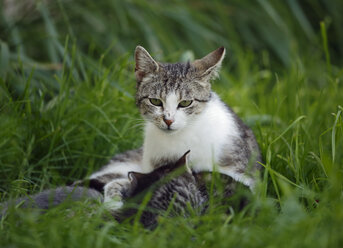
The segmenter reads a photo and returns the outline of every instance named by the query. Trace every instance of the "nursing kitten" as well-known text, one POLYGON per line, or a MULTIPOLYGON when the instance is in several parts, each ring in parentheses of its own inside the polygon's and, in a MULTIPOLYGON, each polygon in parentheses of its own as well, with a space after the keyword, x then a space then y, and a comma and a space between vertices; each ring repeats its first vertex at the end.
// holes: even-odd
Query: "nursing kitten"
POLYGON ((195 172, 216 170, 253 189, 256 182, 256 171, 262 167, 258 163, 261 159, 259 148, 253 133, 230 108, 221 101, 218 95, 211 90, 211 80, 217 77, 220 66, 225 55, 225 48, 221 47, 204 57, 193 62, 168 64, 155 61, 143 47, 137 46, 135 52, 135 72, 137 84, 136 103, 145 121, 144 142, 143 147, 117 155, 101 170, 91 175, 89 179, 95 179, 104 184, 104 196, 105 202, 110 201, 114 198, 118 200, 114 208, 120 208, 123 203, 119 200, 124 196, 126 191, 130 191, 131 183, 127 176, 129 171, 142 172, 146 173, 152 171, 160 165, 171 161, 175 161, 182 155, 185 150, 192 150, 189 160, 190 165, 195 172))
POLYGON ((135 202, 136 208, 129 207, 125 207, 119 211, 115 212, 116 218, 120 221, 134 215, 137 211, 137 207, 141 204, 146 192, 149 191, 153 193, 141 215, 140 220, 144 227, 152 229, 157 225, 157 219, 159 215, 165 214, 168 209, 169 211, 169 215, 174 216, 174 215, 187 217, 194 213, 200 215, 206 211, 208 204, 208 196, 205 184, 199 180, 197 176, 190 171, 186 164, 186 157, 189 152, 188 150, 177 162, 167 164, 160 167, 149 173, 129 172, 128 176, 131 182, 131 186, 129 191, 126 191, 123 198, 128 201, 126 204, 135 202))

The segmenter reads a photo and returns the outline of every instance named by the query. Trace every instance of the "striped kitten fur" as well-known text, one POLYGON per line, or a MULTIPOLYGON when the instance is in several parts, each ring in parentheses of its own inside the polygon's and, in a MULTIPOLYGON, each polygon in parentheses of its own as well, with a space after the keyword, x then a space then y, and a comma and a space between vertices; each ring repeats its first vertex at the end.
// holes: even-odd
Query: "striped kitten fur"
POLYGON ((129 172, 129 178, 131 182, 131 189, 125 193, 124 199, 128 201, 128 206, 114 213, 118 220, 123 220, 133 215, 137 212, 137 208, 141 203, 148 191, 152 193, 151 197, 148 202, 145 209, 141 215, 140 220, 143 225, 148 228, 154 228, 157 224, 157 219, 159 215, 164 215, 168 209, 170 216, 182 216, 186 217, 195 214, 201 215, 206 211, 208 204, 208 196, 205 184, 187 167, 186 158, 188 151, 176 162, 167 164, 160 167, 149 173, 129 172), (134 202, 135 208, 130 207, 130 203, 134 202))
POLYGON ((260 168, 258 161, 261 161, 260 152, 254 134, 228 106, 223 103, 218 95, 211 90, 211 81, 216 78, 223 59, 225 55, 225 50, 222 46, 201 59, 186 63, 163 63, 155 61, 143 47, 137 46, 135 53, 135 59, 136 63, 135 72, 137 84, 136 103, 145 121, 144 140, 143 147, 117 155, 105 167, 89 177, 105 185, 104 192, 105 203, 116 199, 113 209, 121 207, 122 203, 120 199, 124 197, 126 192, 130 191, 131 184, 127 175, 129 171, 149 173, 162 164, 175 161, 187 150, 192 150, 189 159, 190 167, 196 172, 211 171, 215 170, 234 179, 253 189, 256 182, 256 173, 260 168))

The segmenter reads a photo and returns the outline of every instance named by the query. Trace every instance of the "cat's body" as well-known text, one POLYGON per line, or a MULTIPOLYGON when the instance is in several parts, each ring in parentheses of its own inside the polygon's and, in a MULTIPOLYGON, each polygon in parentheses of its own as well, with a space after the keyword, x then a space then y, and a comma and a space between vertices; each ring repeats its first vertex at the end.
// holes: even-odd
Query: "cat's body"
MULTIPOLYGON (((130 191, 130 185, 127 175, 127 171, 150 172, 163 163, 175 161, 182 155, 185 150, 193 150, 188 161, 194 171, 211 171, 216 170, 221 173, 229 176, 252 189, 256 181, 256 171, 261 168, 257 161, 261 161, 258 145, 252 132, 237 116, 231 109, 222 102, 217 94, 211 91, 210 81, 216 77, 225 53, 224 47, 217 49, 203 58, 190 63, 183 63, 168 64, 156 62, 143 47, 138 46, 135 53, 136 67, 135 71, 137 83, 136 103, 142 115, 146 121, 143 148, 126 152, 113 158, 107 166, 89 177, 98 180, 105 184, 105 201, 110 201, 114 198, 122 198, 126 191, 130 191)), ((119 200, 117 207, 122 206, 119 200)))
POLYGON ((87 187, 77 186, 62 186, 54 189, 49 189, 33 195, 10 200, 6 202, 0 204, 0 209, 2 214, 0 216, 7 212, 8 209, 12 207, 29 208, 39 209, 42 210, 46 210, 59 205, 63 203, 70 202, 89 200, 103 201, 103 195, 99 191, 87 187))
POLYGON ((255 144, 248 143, 253 136, 250 130, 243 126, 237 125, 237 118, 223 102, 219 98, 216 94, 212 92, 211 99, 207 104, 206 108, 198 115, 196 120, 175 134, 170 134, 161 130, 151 123, 147 123, 145 130, 142 171, 150 171, 157 166, 161 161, 167 157, 174 160, 182 154, 184 150, 193 149, 189 159, 194 172, 207 171, 212 171, 214 165, 218 165, 216 169, 221 173, 226 174, 248 186, 253 185, 253 178, 249 175, 244 174, 250 172, 245 170, 249 160, 252 148, 255 144), (225 166, 229 164, 233 164, 236 166, 225 166))

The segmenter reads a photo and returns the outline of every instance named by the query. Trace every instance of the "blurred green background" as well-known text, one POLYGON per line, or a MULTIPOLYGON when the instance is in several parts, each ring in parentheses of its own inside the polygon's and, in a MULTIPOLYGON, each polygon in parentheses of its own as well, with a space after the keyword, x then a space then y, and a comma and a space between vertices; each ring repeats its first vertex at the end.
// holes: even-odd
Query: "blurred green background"
POLYGON ((153 232, 144 231, 137 225, 122 225, 102 218, 96 210, 90 210, 84 205, 74 207, 74 219, 65 215, 65 209, 52 210, 42 217, 34 213, 17 210, 15 215, 0 222, 0 247, 43 247, 48 242, 57 247, 65 246, 102 247, 114 246, 213 247, 229 246, 238 247, 341 247, 343 241, 340 232, 343 215, 342 184, 343 146, 342 136, 343 74, 343 0, 230 1, 182 0, 167 1, 71 0, 2 0, 0 7, 0 200, 28 194, 83 178, 101 167, 116 153, 142 145, 143 122, 134 103, 135 86, 133 53, 136 45, 142 45, 158 60, 167 62, 186 61, 203 56, 220 46, 226 46, 227 52, 219 78, 213 84, 213 88, 255 132, 263 154, 265 168, 260 187, 247 208, 240 213, 223 211, 221 206, 202 217, 167 219, 160 228, 153 232), (19 217, 23 225, 17 226, 19 217))

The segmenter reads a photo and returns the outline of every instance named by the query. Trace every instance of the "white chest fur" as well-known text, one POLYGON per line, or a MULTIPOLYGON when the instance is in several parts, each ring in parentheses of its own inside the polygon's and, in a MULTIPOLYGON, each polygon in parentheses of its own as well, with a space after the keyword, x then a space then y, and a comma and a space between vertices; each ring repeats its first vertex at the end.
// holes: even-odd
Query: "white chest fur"
POLYGON ((217 163, 219 159, 224 147, 230 146, 233 138, 238 136, 238 128, 233 117, 224 104, 222 103, 217 95, 213 93, 211 100, 207 105, 203 112, 184 128, 174 133, 167 133, 161 130, 151 123, 146 123, 143 159, 143 171, 146 172, 153 170, 151 162, 159 159, 178 158, 182 156, 186 151, 191 150, 189 158, 189 163, 195 171, 212 171, 213 165, 217 163))

